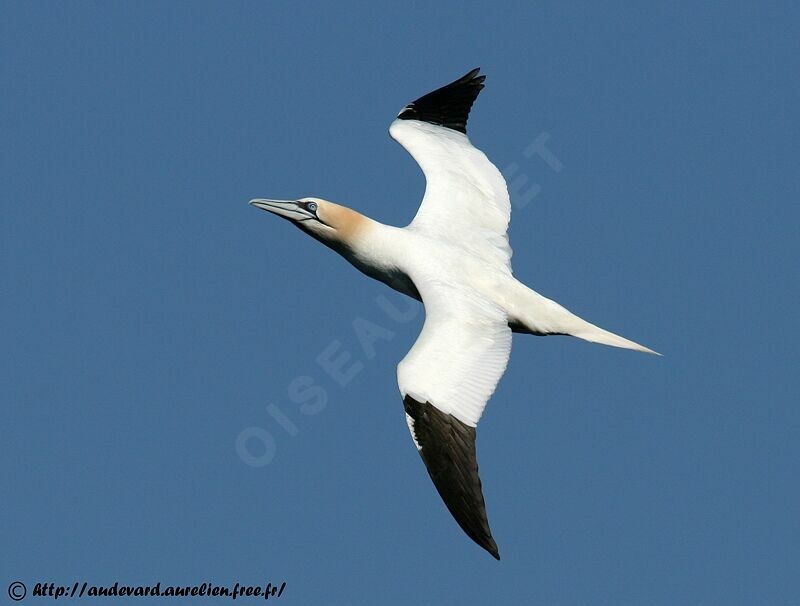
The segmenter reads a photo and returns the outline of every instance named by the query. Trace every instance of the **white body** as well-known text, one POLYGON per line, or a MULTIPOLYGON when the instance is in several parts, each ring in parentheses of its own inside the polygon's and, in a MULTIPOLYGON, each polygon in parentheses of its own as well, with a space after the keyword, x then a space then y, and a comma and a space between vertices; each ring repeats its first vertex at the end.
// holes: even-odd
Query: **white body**
MULTIPOLYGON (((415 298, 420 299, 409 276, 439 281, 475 291, 502 308, 507 317, 508 323, 516 332, 527 332, 538 335, 563 334, 577 335, 573 331, 586 327, 585 338, 590 341, 593 331, 584 325, 588 324, 551 299, 546 298, 517 280, 510 271, 504 271, 478 257, 458 244, 415 229, 413 225, 402 228, 372 222, 353 248, 341 254, 362 272, 386 284, 397 291, 415 298)), ((608 344, 650 351, 618 336, 621 341, 608 344)))

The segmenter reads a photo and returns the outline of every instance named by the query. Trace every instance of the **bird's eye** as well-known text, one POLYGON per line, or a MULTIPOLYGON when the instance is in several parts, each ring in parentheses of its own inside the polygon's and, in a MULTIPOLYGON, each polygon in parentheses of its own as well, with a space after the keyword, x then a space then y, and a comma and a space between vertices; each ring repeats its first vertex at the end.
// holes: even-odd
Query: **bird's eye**
POLYGON ((312 201, 307 204, 307 209, 312 212, 314 212, 316 211, 318 206, 317 203, 312 201))

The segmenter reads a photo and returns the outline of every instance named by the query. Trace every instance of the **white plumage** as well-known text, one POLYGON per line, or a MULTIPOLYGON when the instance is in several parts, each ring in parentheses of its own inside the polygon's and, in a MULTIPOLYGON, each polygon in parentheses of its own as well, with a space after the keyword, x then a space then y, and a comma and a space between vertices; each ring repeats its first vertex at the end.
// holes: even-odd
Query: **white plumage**
POLYGON ((488 159, 483 152, 473 147, 466 135, 454 130, 418 121, 395 120, 389 128, 390 135, 411 154, 422 170, 426 180, 426 190, 418 212, 409 227, 468 251, 486 260, 496 259, 498 266, 510 267, 511 250, 506 233, 510 219, 511 208, 506 183, 499 171, 488 159))
POLYGON ((475 452, 475 427, 507 366, 511 349, 512 331, 537 335, 562 334, 609 345, 653 353, 649 349, 582 320, 557 303, 533 291, 513 277, 507 232, 511 208, 505 180, 488 158, 471 144, 466 134, 467 116, 485 81, 476 68, 458 80, 407 105, 390 127, 390 133, 418 162, 426 178, 426 191, 416 216, 405 229, 384 225, 345 207, 317 198, 283 201, 257 199, 250 203, 287 219, 349 260, 358 270, 424 303, 426 318, 420 336, 396 369, 410 434, 443 501, 464 531, 496 558, 500 556, 488 525, 475 452))
POLYGON ((411 274, 425 304, 426 318, 421 334, 405 358, 399 363, 397 372, 399 386, 402 397, 411 396, 417 401, 430 403, 442 412, 453 416, 466 425, 476 426, 485 406, 506 368, 511 350, 512 334, 503 308, 475 291, 455 284, 447 276, 435 277, 422 276, 421 272, 411 274))

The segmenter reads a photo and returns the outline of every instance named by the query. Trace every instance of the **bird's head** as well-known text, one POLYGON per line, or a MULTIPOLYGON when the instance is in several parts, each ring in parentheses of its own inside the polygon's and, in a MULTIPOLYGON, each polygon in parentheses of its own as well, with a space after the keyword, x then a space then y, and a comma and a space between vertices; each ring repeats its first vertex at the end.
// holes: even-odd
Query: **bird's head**
POLYGON ((336 248, 342 245, 350 245, 360 232, 368 223, 368 219, 359 213, 351 209, 320 198, 307 197, 296 200, 255 199, 250 201, 251 205, 270 212, 289 221, 313 237, 332 247, 336 248))

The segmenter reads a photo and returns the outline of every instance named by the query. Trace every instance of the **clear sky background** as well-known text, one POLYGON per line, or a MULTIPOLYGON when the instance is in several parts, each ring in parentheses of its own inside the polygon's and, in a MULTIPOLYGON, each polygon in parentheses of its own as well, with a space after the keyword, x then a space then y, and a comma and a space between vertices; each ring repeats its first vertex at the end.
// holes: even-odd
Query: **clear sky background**
POLYGON ((0 21, 2 197, 0 220, 2 461, 1 590, 13 580, 134 584, 258 583, 287 581, 283 604, 515 603, 558 605, 797 604, 800 599, 798 300, 800 10, 792 3, 733 3, 711 9, 695 3, 451 3, 384 4, 4 2, 0 21), (387 134, 388 125, 404 104, 477 66, 488 76, 470 119, 471 138, 506 174, 515 173, 511 238, 516 276, 586 318, 664 353, 658 358, 562 338, 515 337, 511 363, 479 426, 478 451, 489 516, 503 559, 498 563, 463 535, 437 496, 408 435, 394 369, 418 335, 422 312, 286 223, 246 205, 252 197, 324 196, 396 226, 411 221, 425 185, 417 165, 387 134), (344 386, 316 360, 345 353, 352 377, 344 386), (366 320, 382 327, 384 338, 365 350, 356 333, 366 320), (544 136, 552 161, 524 150, 544 136), (298 403, 301 381, 313 381, 315 398, 298 403), (387 302, 412 317, 387 316, 387 302))

